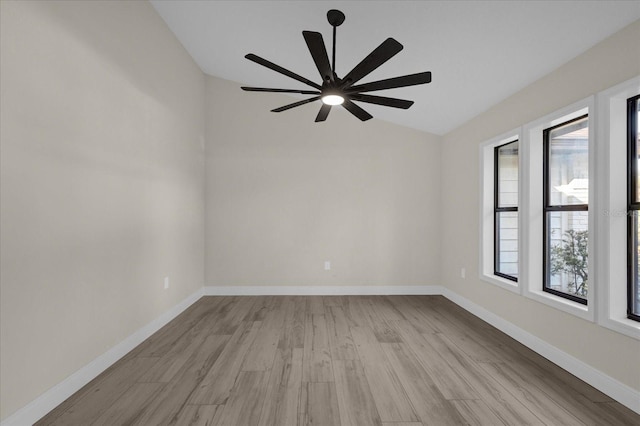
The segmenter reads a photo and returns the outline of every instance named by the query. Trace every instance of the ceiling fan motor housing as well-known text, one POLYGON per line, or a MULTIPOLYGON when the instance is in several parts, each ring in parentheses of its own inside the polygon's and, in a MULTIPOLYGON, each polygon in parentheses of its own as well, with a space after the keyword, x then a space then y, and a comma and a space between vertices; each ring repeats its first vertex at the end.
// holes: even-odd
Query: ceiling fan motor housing
POLYGON ((345 16, 341 11, 334 9, 327 11, 327 18, 329 23, 334 27, 340 26, 344 21, 345 20, 345 16))

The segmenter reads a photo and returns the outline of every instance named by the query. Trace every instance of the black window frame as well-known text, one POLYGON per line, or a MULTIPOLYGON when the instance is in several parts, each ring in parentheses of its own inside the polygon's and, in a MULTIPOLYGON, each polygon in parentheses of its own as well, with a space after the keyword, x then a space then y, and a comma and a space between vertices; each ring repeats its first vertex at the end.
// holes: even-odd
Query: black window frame
MULTIPOLYGON (((588 305, 588 300, 574 295, 553 289, 548 286, 548 282, 550 275, 548 272, 548 253, 551 234, 548 230, 548 213, 553 212, 557 212, 588 211, 588 204, 556 205, 550 205, 549 176, 550 147, 549 138, 550 132, 558 128, 563 127, 587 118, 589 120, 589 114, 585 114, 563 122, 543 130, 543 225, 542 229, 543 235, 543 276, 542 289, 543 291, 578 303, 584 305, 588 305)), ((589 134, 589 139, 593 136, 589 134)))
POLYGON ((637 293, 637 288, 640 284, 634 279, 636 276, 635 269, 637 253, 634 253, 637 249, 634 243, 634 226, 633 222, 635 212, 640 211, 640 200, 637 199, 637 190, 636 183, 638 171, 634 164, 638 155, 637 148, 638 122, 637 118, 638 104, 640 101, 640 95, 635 96, 627 99, 627 318, 636 321, 640 321, 640 313, 633 313, 633 299, 637 293))
MULTIPOLYGON (((499 194, 499 152, 500 148, 513 143, 518 143, 518 158, 519 156, 519 138, 494 147, 494 218, 493 216, 494 226, 493 241, 494 259, 493 263, 494 269, 494 275, 517 283, 519 278, 499 271, 499 262, 500 258, 499 247, 499 234, 500 230, 498 224, 498 217, 501 212, 518 212, 518 206, 504 207, 500 207, 499 194)), ((520 269, 520 263, 518 260, 518 272, 520 269)), ((520 259, 520 254, 518 250, 518 259, 520 259)), ((518 166, 518 175, 520 171, 518 166)), ((520 196, 518 193, 518 200, 520 196)))

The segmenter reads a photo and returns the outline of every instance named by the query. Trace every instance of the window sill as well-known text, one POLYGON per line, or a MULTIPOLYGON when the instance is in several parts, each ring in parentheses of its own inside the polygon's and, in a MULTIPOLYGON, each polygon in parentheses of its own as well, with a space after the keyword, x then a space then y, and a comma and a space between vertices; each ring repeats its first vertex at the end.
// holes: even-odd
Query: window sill
POLYGON ((635 339, 640 340, 640 322, 635 321, 627 318, 605 318, 598 323, 602 326, 635 339))
POLYGON ((484 281, 498 286, 504 289, 508 290, 517 294, 520 294, 520 288, 518 283, 496 275, 491 274, 481 273, 479 278, 484 281))
POLYGON ((539 290, 533 290, 535 291, 528 290, 525 295, 530 298, 537 301, 562 311, 576 316, 588 321, 593 322, 594 318, 593 310, 589 308, 589 305, 585 305, 539 290))

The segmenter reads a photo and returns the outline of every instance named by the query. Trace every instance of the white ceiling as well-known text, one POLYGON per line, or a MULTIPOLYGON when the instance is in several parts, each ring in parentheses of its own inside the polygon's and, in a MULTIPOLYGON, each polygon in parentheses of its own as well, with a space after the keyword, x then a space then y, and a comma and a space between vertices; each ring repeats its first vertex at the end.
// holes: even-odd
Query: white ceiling
MULTIPOLYGON (((441 135, 448 132, 548 73, 640 17, 640 1, 277 1, 183 1, 151 0, 152 4, 180 41, 205 73, 251 86, 302 89, 310 89, 302 84, 245 59, 244 54, 253 53, 314 81, 322 81, 302 37, 302 30, 320 31, 323 35, 330 56, 331 28, 326 19, 326 11, 335 8, 344 12, 347 20, 338 28, 336 71, 342 77, 386 38, 393 37, 404 45, 404 50, 361 81, 360 83, 430 70, 434 78, 431 84, 371 93, 414 100, 415 104, 407 111, 367 104, 359 104, 376 118, 441 135)), ((319 125, 331 125, 331 117, 319 125)), ((256 92, 253 96, 271 96, 256 92)), ((315 110, 308 117, 314 121, 315 110)))

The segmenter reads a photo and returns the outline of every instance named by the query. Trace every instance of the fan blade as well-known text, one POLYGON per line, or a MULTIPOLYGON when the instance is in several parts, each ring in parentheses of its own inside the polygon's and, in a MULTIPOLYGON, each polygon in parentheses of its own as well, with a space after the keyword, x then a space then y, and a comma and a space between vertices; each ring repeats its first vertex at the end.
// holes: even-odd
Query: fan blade
POLYGON ((307 79, 284 68, 254 54, 246 54, 245 58, 275 71, 289 77, 320 90, 321 86, 307 79))
POLYGON ((362 121, 365 121, 374 118, 370 114, 354 103, 349 100, 350 99, 345 99, 342 106, 362 121))
POLYGON ((361 79, 373 71, 398 53, 403 49, 403 46, 393 38, 388 38, 357 65, 342 79, 343 83, 343 88, 347 88, 361 79))
POLYGON ((321 98, 319 97, 321 96, 316 96, 311 98, 300 101, 290 104, 271 110, 273 112, 280 112, 299 106, 315 101, 321 98))
POLYGON ((303 36, 313 59, 323 81, 329 81, 333 82, 334 80, 333 72, 330 65, 325 45, 321 34, 317 32, 307 31, 303 31, 303 36))
POLYGON ((423 72, 414 74, 376 81, 355 86, 346 89, 346 93, 357 93, 366 92, 389 89, 429 83, 431 82, 431 72, 423 72))
POLYGON ((321 108, 315 120, 315 122, 321 122, 325 121, 331 109, 331 105, 328 105, 323 103, 321 108))
POLYGON ((375 104, 391 107, 404 109, 408 109, 412 106, 414 102, 412 101, 394 98, 385 97, 368 95, 360 94, 354 94, 348 96, 353 100, 375 104))
POLYGON ((246 87, 241 87, 241 89, 246 91, 263 92, 268 92, 287 93, 308 94, 312 94, 317 95, 321 93, 317 91, 298 90, 290 89, 280 89, 268 88, 246 87))

